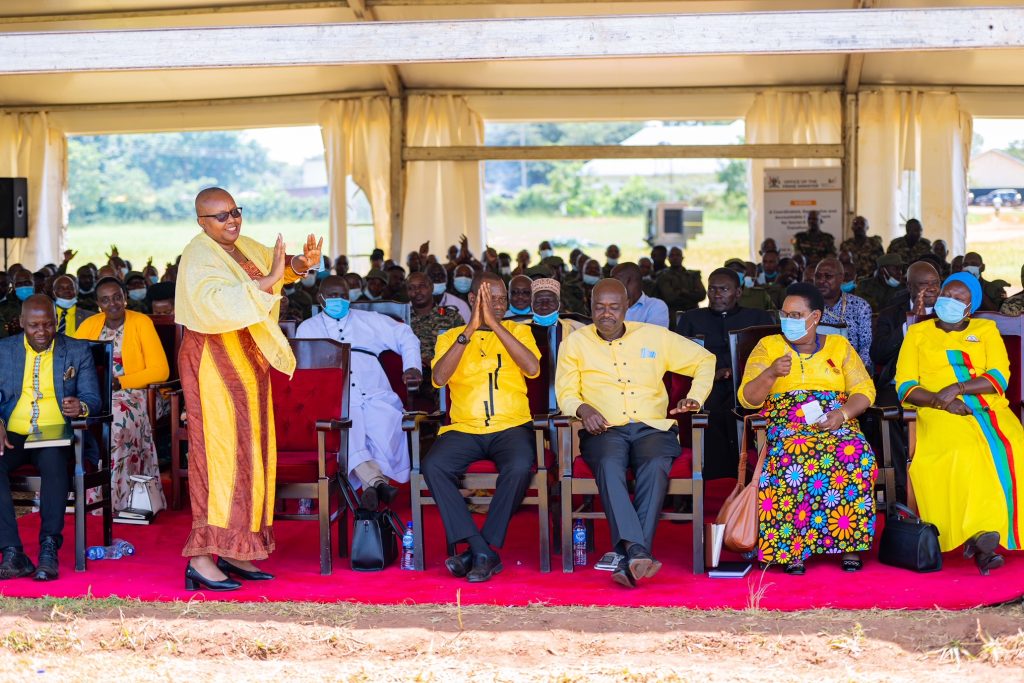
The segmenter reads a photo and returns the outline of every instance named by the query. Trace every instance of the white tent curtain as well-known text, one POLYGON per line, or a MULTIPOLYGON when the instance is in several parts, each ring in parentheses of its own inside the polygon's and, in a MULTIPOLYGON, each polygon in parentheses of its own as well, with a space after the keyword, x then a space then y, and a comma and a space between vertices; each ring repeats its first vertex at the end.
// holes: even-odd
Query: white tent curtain
POLYGON ((345 99, 325 102, 320 110, 319 121, 323 138, 330 196, 329 237, 329 254, 347 254, 347 176, 351 175, 354 181, 365 193, 373 213, 375 245, 388 252, 391 243, 390 152, 390 108, 388 98, 383 96, 345 99))
MULTIPOLYGON (((842 120, 840 96, 838 92, 768 92, 758 93, 746 117, 746 143, 751 144, 838 144, 842 142, 842 120)), ((765 168, 798 168, 840 165, 838 159, 753 159, 749 165, 749 198, 750 248, 752 257, 756 253, 764 236, 763 189, 765 168)), ((823 228, 841 237, 843 227, 823 224, 823 228)), ((782 248, 789 245, 778 245, 782 248)))
POLYGON ((59 263, 66 236, 65 192, 67 148, 64 132, 52 127, 45 112, 33 113, 0 113, 0 177, 26 177, 28 181, 29 238, 8 241, 8 263, 21 263, 26 267, 34 270, 49 262, 59 263))
MULTIPOLYGON (((449 245, 457 244, 460 234, 467 234, 471 251, 480 256, 484 244, 481 163, 477 162, 408 162, 407 167, 406 196, 404 205, 402 246, 403 252, 414 250, 425 240, 430 240, 433 253, 443 254, 449 245)), ((409 96, 406 141, 408 146, 477 146, 484 144, 484 123, 482 117, 470 108, 463 97, 448 95, 409 96)))
POLYGON ((929 239, 945 239, 953 254, 964 254, 967 205, 967 177, 972 137, 972 117, 962 108, 957 95, 886 89, 861 93, 859 98, 858 137, 857 213, 868 218, 874 232, 887 241, 904 234, 904 222, 911 217, 919 218, 929 239))

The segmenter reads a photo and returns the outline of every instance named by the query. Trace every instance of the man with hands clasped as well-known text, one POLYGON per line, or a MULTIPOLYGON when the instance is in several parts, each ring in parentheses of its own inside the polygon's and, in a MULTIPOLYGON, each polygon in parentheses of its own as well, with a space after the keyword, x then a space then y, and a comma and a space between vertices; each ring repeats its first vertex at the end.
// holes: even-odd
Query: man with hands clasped
POLYGON ((715 356, 698 345, 658 325, 625 321, 630 299, 625 286, 616 279, 604 279, 592 291, 592 323, 564 340, 560 352, 555 383, 559 407, 564 414, 579 416, 583 427, 580 437, 581 455, 594 473, 616 551, 624 557, 611 576, 616 583, 633 588, 639 579, 653 577, 662 566, 651 554, 654 533, 667 488, 672 463, 681 453, 677 423, 669 415, 699 411, 711 390, 715 373, 715 356), (670 410, 663 378, 668 371, 693 377, 690 394, 670 410), (636 482, 634 499, 630 500, 626 474, 630 468, 634 473, 636 482))
POLYGON ((495 548, 502 547, 509 521, 526 494, 535 460, 532 418, 526 391, 526 379, 538 376, 540 354, 529 326, 503 319, 509 302, 502 277, 486 270, 475 273, 468 297, 472 311, 467 325, 453 328, 438 337, 432 367, 432 382, 437 388, 448 385, 451 423, 443 427, 422 464, 423 475, 438 506, 450 544, 467 543, 469 549, 446 560, 445 565, 451 574, 475 582, 487 581, 503 567, 495 548), (462 477, 472 463, 484 458, 494 462, 500 475, 482 529, 477 528, 458 489, 462 477))

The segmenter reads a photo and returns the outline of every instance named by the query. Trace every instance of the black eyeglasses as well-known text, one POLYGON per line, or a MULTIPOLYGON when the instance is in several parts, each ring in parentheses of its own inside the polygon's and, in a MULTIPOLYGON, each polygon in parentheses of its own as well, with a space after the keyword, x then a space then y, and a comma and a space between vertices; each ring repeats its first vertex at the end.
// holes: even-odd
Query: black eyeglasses
POLYGON ((199 215, 199 217, 207 217, 214 218, 219 222, 225 222, 229 216, 233 218, 239 218, 242 213, 242 207, 236 207, 232 209, 233 210, 220 212, 215 214, 199 215))

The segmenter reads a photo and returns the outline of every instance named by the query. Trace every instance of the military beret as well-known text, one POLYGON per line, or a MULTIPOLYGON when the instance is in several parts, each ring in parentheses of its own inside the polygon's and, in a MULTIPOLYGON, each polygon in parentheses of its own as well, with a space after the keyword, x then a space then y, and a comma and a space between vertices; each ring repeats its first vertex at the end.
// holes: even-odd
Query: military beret
POLYGON ((561 257, 557 256, 551 256, 544 258, 541 262, 541 264, 551 267, 564 267, 564 261, 561 257))
POLYGON ((724 267, 728 268, 732 266, 737 265, 745 269, 746 265, 742 259, 736 258, 731 258, 724 263, 724 267))
POLYGON ((367 280, 372 279, 378 279, 384 281, 386 284, 388 281, 388 277, 382 270, 378 269, 372 269, 367 273, 366 278, 367 280))
POLYGON ((551 269, 546 265, 542 264, 527 268, 524 274, 532 279, 537 277, 550 278, 552 275, 551 269))
POLYGON ((888 266, 903 266, 903 259, 897 254, 885 254, 877 258, 877 264, 879 267, 888 266))

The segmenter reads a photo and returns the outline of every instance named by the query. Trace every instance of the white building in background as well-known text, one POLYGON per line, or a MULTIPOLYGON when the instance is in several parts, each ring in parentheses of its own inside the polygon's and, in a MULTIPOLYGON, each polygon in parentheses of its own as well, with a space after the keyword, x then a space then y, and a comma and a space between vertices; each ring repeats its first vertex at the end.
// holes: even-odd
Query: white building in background
POLYGON ((998 149, 990 149, 976 155, 971 159, 969 173, 969 185, 972 190, 1011 188, 1019 190, 1024 187, 1024 161, 998 149))
MULTIPOLYGON (((709 183, 713 183, 724 162, 719 159, 702 159, 681 158, 677 159, 598 159, 587 162, 580 171, 580 175, 592 177, 614 189, 623 186, 630 178, 639 176, 649 180, 653 184, 670 183, 677 179, 704 179, 709 183)), ((738 144, 743 141, 745 133, 744 120, 737 120, 727 125, 665 125, 660 122, 651 122, 642 129, 622 142, 623 146, 718 145, 738 144)))

